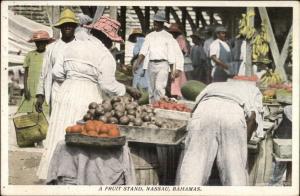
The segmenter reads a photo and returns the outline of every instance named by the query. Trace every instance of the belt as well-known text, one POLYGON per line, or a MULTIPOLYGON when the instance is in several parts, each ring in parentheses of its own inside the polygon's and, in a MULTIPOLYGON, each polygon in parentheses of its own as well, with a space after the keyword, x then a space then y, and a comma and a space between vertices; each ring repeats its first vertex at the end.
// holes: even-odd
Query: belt
POLYGON ((158 63, 161 62, 168 61, 164 59, 158 59, 156 60, 150 60, 150 62, 158 63))

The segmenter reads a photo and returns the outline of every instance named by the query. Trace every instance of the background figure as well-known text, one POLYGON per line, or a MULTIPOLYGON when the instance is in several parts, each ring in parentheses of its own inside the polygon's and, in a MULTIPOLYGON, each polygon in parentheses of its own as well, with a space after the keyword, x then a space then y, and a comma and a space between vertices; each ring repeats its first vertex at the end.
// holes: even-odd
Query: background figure
POLYGON ((133 67, 133 71, 137 70, 139 65, 144 61, 147 56, 149 57, 149 64, 144 62, 143 69, 143 76, 145 73, 146 69, 148 69, 149 77, 149 102, 152 103, 159 100, 165 96, 169 72, 171 69, 171 77, 175 79, 175 74, 176 70, 173 66, 175 62, 175 52, 173 48, 173 41, 174 39, 170 33, 166 32, 163 28, 166 20, 164 11, 159 10, 154 16, 154 31, 150 33, 145 37, 145 41, 143 45, 138 58, 133 67))
POLYGON ((203 48, 207 57, 207 64, 208 68, 207 71, 208 83, 211 83, 212 79, 211 73, 212 71, 212 65, 210 55, 210 46, 214 40, 215 39, 214 35, 215 29, 215 25, 211 25, 209 26, 205 26, 203 32, 205 35, 205 40, 203 46, 203 48))
MULTIPOLYGON (((180 52, 176 50, 177 51, 175 55, 175 65, 176 69, 180 70, 176 73, 176 77, 175 79, 170 81, 171 82, 170 91, 170 96, 178 99, 182 99, 181 88, 183 85, 187 80, 184 70, 182 70, 181 69, 184 65, 184 56, 188 56, 189 55, 189 51, 188 47, 187 42, 182 32, 179 28, 178 24, 174 23, 172 23, 169 28, 168 30, 172 35, 174 39, 176 39, 178 46, 179 44, 180 52)), ((175 42, 174 50, 177 47, 175 42)))
MULTIPOLYGON (((36 93, 40 75, 42 68, 43 60, 46 48, 46 45, 53 41, 55 39, 50 38, 49 34, 45 31, 38 31, 34 32, 29 42, 35 42, 36 50, 30 52, 26 55, 25 60, 23 66, 25 70, 24 79, 24 96, 22 101, 18 109, 17 113, 35 113, 36 111, 34 106, 36 102, 36 98, 35 93, 36 93)), ((42 106, 44 115, 47 117, 49 116, 49 110, 48 106, 45 102, 42 106)), ((42 141, 37 141, 37 147, 43 147, 42 141)), ((40 119, 39 123, 42 120, 46 120, 44 119, 40 119)))
MULTIPOLYGON (((140 28, 134 28, 129 36, 128 41, 135 43, 133 50, 133 57, 131 60, 131 65, 135 64, 134 63, 137 59, 140 51, 144 42, 145 37, 140 28)), ((147 91, 148 90, 149 82, 148 74, 146 71, 145 74, 142 78, 143 70, 143 63, 141 63, 133 74, 133 83, 132 85, 134 88, 143 89, 147 91)))
POLYGON ((210 51, 209 51, 212 62, 213 67, 212 74, 213 82, 222 82, 227 81, 227 79, 233 76, 232 65, 232 56, 230 46, 227 44, 226 39, 226 33, 227 31, 225 27, 221 26, 218 26, 215 31, 217 38, 210 46, 210 51))
POLYGON ((201 31, 199 28, 196 32, 191 35, 192 40, 194 45, 192 46, 191 51, 191 56, 192 64, 194 69, 193 74, 193 79, 196 80, 200 81, 207 84, 208 82, 209 84, 208 72, 209 66, 208 68, 207 61, 207 57, 205 52, 203 48, 204 37, 201 33, 201 31))

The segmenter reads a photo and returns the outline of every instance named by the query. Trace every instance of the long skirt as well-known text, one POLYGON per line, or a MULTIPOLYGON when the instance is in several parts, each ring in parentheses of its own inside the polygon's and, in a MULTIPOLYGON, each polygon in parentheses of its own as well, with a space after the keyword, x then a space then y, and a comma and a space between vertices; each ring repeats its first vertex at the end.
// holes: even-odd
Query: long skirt
POLYGON ((171 95, 174 96, 182 97, 181 90, 181 88, 183 85, 187 80, 186 76, 184 72, 181 72, 180 76, 176 78, 175 79, 171 84, 171 95))
POLYGON ((87 112, 89 103, 94 102, 100 103, 102 100, 101 91, 97 83, 92 82, 89 80, 67 79, 61 86, 56 96, 56 103, 54 104, 52 112, 50 117, 48 133, 45 142, 45 151, 42 156, 40 164, 38 169, 37 174, 40 179, 47 179, 49 165, 54 151, 56 146, 59 141, 64 140, 66 127, 76 124, 78 120, 82 119, 86 112, 87 112))

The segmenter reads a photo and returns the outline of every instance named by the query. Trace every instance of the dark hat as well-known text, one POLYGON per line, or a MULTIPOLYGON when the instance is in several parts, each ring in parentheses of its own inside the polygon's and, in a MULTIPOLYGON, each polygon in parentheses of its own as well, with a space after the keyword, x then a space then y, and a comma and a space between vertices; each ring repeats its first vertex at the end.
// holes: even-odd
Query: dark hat
POLYGON ((227 32, 227 29, 223 26, 220 26, 216 27, 215 31, 216 33, 221 32, 227 32))

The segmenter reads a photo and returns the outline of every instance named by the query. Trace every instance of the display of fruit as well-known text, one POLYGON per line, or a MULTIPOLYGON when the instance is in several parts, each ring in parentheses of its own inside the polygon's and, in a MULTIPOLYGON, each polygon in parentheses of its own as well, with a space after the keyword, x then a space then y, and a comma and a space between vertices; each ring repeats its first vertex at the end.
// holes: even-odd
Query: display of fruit
POLYGON ((184 112, 191 112, 191 109, 187 108, 188 107, 184 104, 177 103, 168 101, 158 101, 154 103, 151 105, 155 108, 158 108, 163 109, 179 111, 184 112))
POLYGON ((271 63, 271 60, 269 58, 269 50, 270 52, 269 44, 270 40, 269 35, 267 29, 266 21, 264 19, 261 24, 261 28, 259 33, 255 35, 252 41, 252 61, 255 63, 260 63, 267 64, 271 63))
POLYGON ((264 87, 268 87, 268 86, 282 83, 282 80, 279 74, 275 71, 274 72, 270 70, 268 70, 261 78, 259 82, 260 84, 260 86, 264 87))
POLYGON ((270 88, 279 89, 283 89, 289 92, 292 92, 292 84, 291 83, 289 84, 290 83, 287 83, 283 84, 270 84, 269 86, 270 88))
POLYGON ((242 17, 239 22, 239 35, 236 37, 245 37, 247 39, 251 39, 255 33, 256 31, 254 27, 250 24, 251 18, 253 18, 255 16, 255 12, 253 11, 249 11, 245 14, 242 14, 242 17))
MULTIPOLYGON (((86 114, 84 115, 82 120, 86 122, 93 121, 97 121, 105 123, 122 125, 135 126, 140 126, 156 128, 177 128, 182 126, 182 122, 178 122, 171 121, 167 119, 156 119, 155 114, 154 108, 150 105, 139 105, 137 101, 134 101, 131 97, 123 96, 118 97, 113 97, 109 99, 103 100, 102 103, 98 104, 94 102, 89 104, 88 110, 86 114)), ((179 104, 177 108, 184 111, 188 109, 179 104)))
POLYGON ((258 81, 258 77, 256 75, 248 76, 240 75, 238 76, 234 76, 233 79, 238 80, 253 81, 258 81))
POLYGON ((183 96, 186 100, 195 101, 196 98, 199 94, 206 86, 204 83, 194 80, 188 80, 181 88, 181 92, 183 96))
POLYGON ((74 125, 66 128, 66 132, 71 133, 81 133, 79 134, 95 137, 118 137, 120 136, 120 132, 118 126, 114 124, 108 124, 101 122, 103 121, 95 120, 89 120, 83 125, 74 125))

